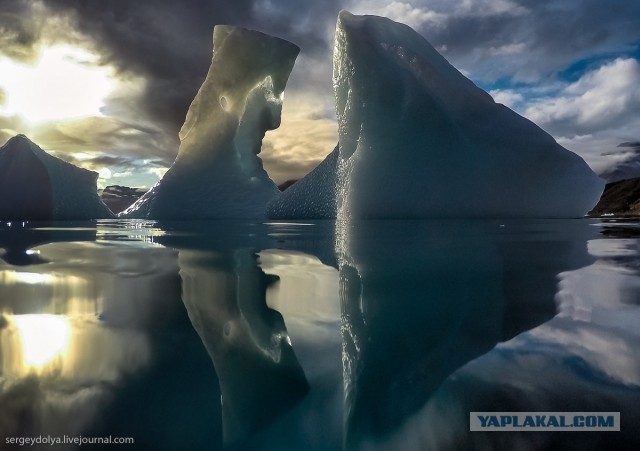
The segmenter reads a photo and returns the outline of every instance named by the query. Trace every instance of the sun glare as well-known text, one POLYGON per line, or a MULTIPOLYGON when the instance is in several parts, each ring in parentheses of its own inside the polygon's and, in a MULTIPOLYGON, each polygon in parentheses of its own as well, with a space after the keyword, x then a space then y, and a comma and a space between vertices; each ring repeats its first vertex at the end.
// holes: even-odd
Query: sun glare
POLYGON ((24 284, 43 285, 52 283, 55 279, 52 275, 41 273, 10 271, 0 271, 0 283, 7 285, 17 284, 15 283, 24 284))
POLYGON ((19 334, 22 346, 24 366, 30 369, 40 370, 55 359, 64 355, 67 351, 71 334, 71 327, 69 321, 66 317, 62 316, 46 314, 28 314, 26 315, 14 315, 13 320, 19 334))
POLYGON ((98 116, 107 96, 113 91, 117 83, 111 68, 97 65, 97 57, 85 50, 65 45, 59 45, 42 49, 37 61, 34 65, 23 64, 7 59, 0 59, 0 87, 5 94, 4 104, 0 104, 0 112, 7 114, 15 114, 32 124, 49 121, 91 116, 98 116))

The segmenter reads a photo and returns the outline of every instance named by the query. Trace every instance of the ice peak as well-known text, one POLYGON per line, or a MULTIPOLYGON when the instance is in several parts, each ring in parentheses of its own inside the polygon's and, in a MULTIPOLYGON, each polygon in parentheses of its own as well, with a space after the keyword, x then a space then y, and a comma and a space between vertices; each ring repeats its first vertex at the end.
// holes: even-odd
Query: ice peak
POLYGON ((22 134, 18 134, 10 138, 0 149, 23 151, 30 150, 31 146, 35 146, 35 143, 29 139, 26 135, 22 134))

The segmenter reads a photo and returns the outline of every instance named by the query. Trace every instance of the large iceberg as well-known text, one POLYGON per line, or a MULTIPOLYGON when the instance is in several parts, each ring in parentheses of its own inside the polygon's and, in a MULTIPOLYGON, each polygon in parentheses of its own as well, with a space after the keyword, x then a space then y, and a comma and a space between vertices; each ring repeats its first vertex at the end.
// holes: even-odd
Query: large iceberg
POLYGON ((81 168, 48 154, 24 135, 17 135, 6 142, 0 149, 0 220, 71 220, 109 218, 114 216, 100 199, 97 192, 97 183, 98 173, 81 168))
MULTIPOLYGON (((339 125, 339 158, 332 154, 323 169, 329 174, 337 172, 337 188, 323 197, 329 203, 336 202, 339 218, 479 217, 580 217, 587 213, 598 200, 604 185, 580 157, 559 145, 551 136, 534 124, 503 105, 495 103, 491 96, 476 86, 451 65, 421 36, 409 27, 382 17, 353 15, 343 10, 338 17, 334 54, 334 84, 339 125), (335 192, 337 200, 330 199, 335 192)), ((297 207, 298 196, 290 196, 284 208, 279 205, 272 217, 288 217, 297 207)))
POLYGON ((180 133, 181 144, 176 160, 164 177, 146 194, 120 215, 124 217, 165 219, 212 218, 264 218, 267 203, 279 194, 277 187, 264 170, 258 154, 266 131, 277 128, 280 124, 284 88, 299 51, 297 46, 287 41, 255 31, 229 26, 215 26, 214 31, 214 55, 207 77, 191 105, 180 133))

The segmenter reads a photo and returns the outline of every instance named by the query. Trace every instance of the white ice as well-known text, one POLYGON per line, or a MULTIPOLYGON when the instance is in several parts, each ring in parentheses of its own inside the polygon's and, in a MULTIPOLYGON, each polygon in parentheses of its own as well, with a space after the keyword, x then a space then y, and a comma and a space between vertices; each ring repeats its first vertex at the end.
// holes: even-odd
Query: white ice
POLYGON ((172 167, 156 185, 133 205, 122 213, 121 217, 164 219, 217 218, 264 218, 267 203, 280 194, 277 187, 267 175, 258 156, 265 132, 279 127, 280 123, 284 88, 300 48, 290 42, 254 31, 228 26, 216 26, 214 30, 214 55, 207 77, 191 105, 180 134, 181 143, 178 155, 172 167))

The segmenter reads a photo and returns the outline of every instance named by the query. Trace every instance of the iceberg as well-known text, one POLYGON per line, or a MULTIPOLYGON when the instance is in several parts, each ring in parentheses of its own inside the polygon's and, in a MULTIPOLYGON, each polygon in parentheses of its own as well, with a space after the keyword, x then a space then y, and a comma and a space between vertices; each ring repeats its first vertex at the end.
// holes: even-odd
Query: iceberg
POLYGON ((268 176, 258 155, 266 131, 279 127, 285 86, 300 48, 285 40, 247 29, 221 25, 214 27, 214 51, 213 60, 206 78, 190 107, 180 134, 181 142, 177 158, 167 173, 153 188, 122 213, 122 217, 164 219, 209 218, 264 218, 267 203, 280 194, 278 188, 268 176))
POLYGON ((358 16, 342 11, 338 17, 334 51, 334 85, 339 126, 339 139, 337 215, 339 219, 361 218, 494 217, 540 217, 555 218, 582 217, 596 204, 605 185, 580 157, 564 148, 538 126, 503 105, 495 103, 492 97, 469 80, 450 64, 419 34, 406 25, 377 16, 358 16))
POLYGON ((313 219, 336 218, 336 200, 337 175, 336 167, 340 148, 337 144, 333 151, 310 173, 287 189, 270 203, 267 210, 267 218, 272 219, 313 219))
POLYGON ((50 155, 22 134, 8 140, 0 149, 0 220, 77 220, 107 218, 113 217, 112 213, 100 199, 97 192, 97 183, 98 173, 81 168, 50 155))

